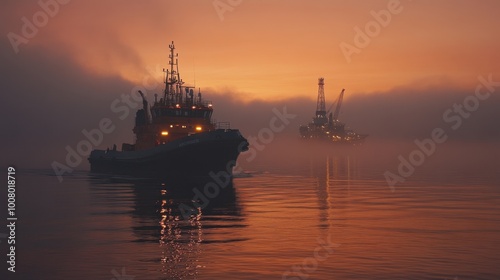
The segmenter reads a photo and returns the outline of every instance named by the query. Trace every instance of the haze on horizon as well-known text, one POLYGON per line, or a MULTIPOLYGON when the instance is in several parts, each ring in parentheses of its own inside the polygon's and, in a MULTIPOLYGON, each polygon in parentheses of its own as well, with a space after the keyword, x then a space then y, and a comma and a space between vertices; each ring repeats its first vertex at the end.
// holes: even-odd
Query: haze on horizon
MULTIPOLYGON (((228 7, 228 1, 197 1, 195 5, 185 1, 69 1, 41 0, 42 3, 59 3, 57 12, 24 43, 19 44, 17 54, 8 34, 22 35, 24 19, 33 22, 33 15, 43 10, 38 1, 20 1, 8 0, 2 2, 0 29, 3 35, 0 45, 2 60, 2 153, 5 164, 16 162, 49 168, 50 161, 64 159, 66 145, 74 146, 82 137, 82 130, 96 128, 100 119, 107 117, 113 120, 117 130, 105 138, 103 147, 132 141, 133 111, 122 121, 110 109, 110 104, 124 95, 130 95, 135 86, 154 85, 147 97, 162 91, 162 69, 168 62, 168 44, 174 41, 178 51, 180 71, 185 82, 200 87, 206 98, 214 102, 216 119, 231 121, 232 127, 241 129, 245 135, 255 135, 268 124, 273 108, 281 109, 286 106, 289 112, 297 115, 282 134, 291 137, 298 136, 298 125, 309 121, 314 113, 318 77, 325 77, 325 90, 328 106, 334 101, 342 88, 346 88, 346 99, 340 118, 356 131, 370 134, 370 139, 396 139, 411 142, 416 138, 428 137, 433 128, 447 125, 443 120, 443 113, 474 93, 480 76, 500 82, 500 38, 498 34, 500 1, 399 1, 396 13, 391 13, 387 26, 380 25, 380 32, 369 38, 369 43, 347 59, 339 45, 345 43, 355 46, 356 26, 364 31, 367 24, 375 22, 373 13, 380 15, 393 1, 356 2, 352 1, 231 1, 235 5, 228 7)), ((500 140, 498 124, 500 101, 497 90, 490 98, 479 104, 479 108, 453 135, 455 140, 493 142, 500 140)))

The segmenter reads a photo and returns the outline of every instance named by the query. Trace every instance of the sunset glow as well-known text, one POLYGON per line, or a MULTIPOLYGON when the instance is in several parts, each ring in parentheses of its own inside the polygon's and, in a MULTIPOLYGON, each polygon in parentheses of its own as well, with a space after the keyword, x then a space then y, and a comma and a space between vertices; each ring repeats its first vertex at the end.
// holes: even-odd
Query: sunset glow
MULTIPOLYGON (((463 87, 473 85, 479 73, 498 73, 500 41, 493 27, 500 23, 496 14, 500 5, 497 1, 441 1, 437 3, 429 1, 375 1, 362 5, 357 1, 244 1, 230 10, 218 12, 212 1, 198 1, 197 5, 173 1, 122 2, 76 1, 60 6, 60 10, 38 33, 30 42, 19 46, 20 51, 35 47, 47 48, 65 53, 87 70, 98 75, 117 75, 136 84, 143 84, 145 77, 151 77, 160 82, 163 76, 162 69, 168 62, 167 46, 172 40, 176 42, 181 74, 186 83, 223 92, 234 92, 245 100, 260 99, 270 100, 301 96, 315 97, 317 77, 324 75, 327 93, 336 94, 344 87, 350 94, 377 92, 408 85, 450 83, 463 87), (357 49, 347 58, 341 46, 347 44, 357 49), (356 36, 366 37, 368 41, 356 46, 356 36), (399 13, 386 13, 391 5, 399 13), (89 13, 94 17, 88 21, 89 13)), ((37 11, 38 6, 19 5, 9 17, 9 31, 20 33, 23 22, 18 19, 24 16, 28 18, 37 11)))

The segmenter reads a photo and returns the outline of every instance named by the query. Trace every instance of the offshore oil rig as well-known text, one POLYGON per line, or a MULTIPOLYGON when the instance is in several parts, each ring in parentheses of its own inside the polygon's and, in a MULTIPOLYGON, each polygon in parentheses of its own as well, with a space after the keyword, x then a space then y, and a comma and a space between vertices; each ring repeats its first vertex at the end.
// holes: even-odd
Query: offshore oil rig
POLYGON ((359 134, 351 130, 345 130, 345 124, 338 120, 345 90, 343 88, 336 102, 334 102, 327 111, 325 105, 324 82, 324 78, 319 78, 318 83, 318 92, 316 113, 311 123, 300 126, 299 130, 300 134, 303 139, 319 139, 326 140, 333 143, 358 145, 363 143, 364 139, 369 135, 359 134), (336 103, 335 111, 331 112, 332 108, 336 103))

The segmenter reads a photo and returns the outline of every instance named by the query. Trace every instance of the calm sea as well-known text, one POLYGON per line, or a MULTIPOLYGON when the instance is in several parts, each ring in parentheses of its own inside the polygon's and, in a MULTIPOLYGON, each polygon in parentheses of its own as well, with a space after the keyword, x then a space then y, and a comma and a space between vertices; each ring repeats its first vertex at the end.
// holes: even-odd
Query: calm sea
MULTIPOLYGON (((452 152, 433 155, 403 182, 390 189, 384 177, 384 171, 397 172, 399 162, 397 155, 411 152, 411 147, 403 148, 383 159, 381 150, 339 154, 327 153, 276 158, 265 151, 258 155, 260 159, 247 164, 243 156, 243 170, 224 188, 195 198, 195 186, 203 194, 205 185, 214 179, 198 179, 166 181, 101 176, 83 171, 71 173, 61 184, 50 170, 25 170, 18 166, 17 182, 16 273, 7 272, 7 265, 3 261, 2 279, 104 279, 108 280, 177 279, 500 279, 500 185, 498 149, 493 152, 487 151, 476 157, 465 156, 460 145, 452 152), (193 210, 190 215, 179 208, 193 210)), ((3 259, 7 252, 5 239, 0 239, 3 259)))

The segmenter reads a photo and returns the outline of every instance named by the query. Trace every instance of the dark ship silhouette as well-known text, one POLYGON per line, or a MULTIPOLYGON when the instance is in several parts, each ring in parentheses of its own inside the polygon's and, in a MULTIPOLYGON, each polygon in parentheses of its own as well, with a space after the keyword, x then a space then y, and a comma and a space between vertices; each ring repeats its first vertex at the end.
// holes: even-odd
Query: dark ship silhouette
POLYGON ((248 150, 248 142, 237 129, 229 129, 229 122, 217 123, 212 122, 213 107, 211 102, 203 100, 200 91, 195 95, 193 91, 195 87, 185 86, 178 71, 178 55, 173 53, 175 49, 173 41, 170 47, 169 62, 170 69, 166 71, 164 95, 158 100, 156 93, 154 103, 150 106, 144 94, 140 91, 143 101, 143 108, 136 112, 134 132, 136 139, 135 144, 123 143, 121 151, 116 150, 116 146, 111 150, 93 150, 88 158, 92 172, 161 177, 172 175, 193 175, 208 176, 210 172, 216 173, 222 171, 232 174, 232 169, 240 152, 248 150))
POLYGON ((353 144, 354 145, 363 143, 364 139, 369 135, 359 134, 351 130, 345 130, 345 124, 339 121, 338 119, 342 103, 345 90, 343 88, 336 103, 336 107, 334 112, 330 112, 335 103, 331 105, 328 112, 325 107, 324 82, 324 78, 319 78, 318 85, 318 95, 316 113, 315 117, 313 117, 313 121, 309 124, 300 126, 299 130, 300 134, 303 139, 319 139, 326 140, 333 143, 353 144))

